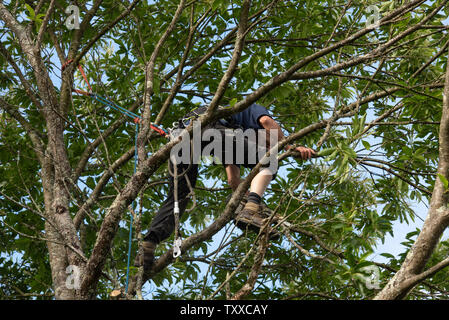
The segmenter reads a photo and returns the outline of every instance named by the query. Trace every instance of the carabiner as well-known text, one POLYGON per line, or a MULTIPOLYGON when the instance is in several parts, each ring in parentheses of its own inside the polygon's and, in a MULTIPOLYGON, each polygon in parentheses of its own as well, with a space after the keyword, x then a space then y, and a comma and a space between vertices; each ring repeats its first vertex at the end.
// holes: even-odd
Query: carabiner
POLYGON ((173 254, 173 258, 176 258, 180 256, 181 254, 181 248, 182 240, 179 236, 174 242, 173 254))

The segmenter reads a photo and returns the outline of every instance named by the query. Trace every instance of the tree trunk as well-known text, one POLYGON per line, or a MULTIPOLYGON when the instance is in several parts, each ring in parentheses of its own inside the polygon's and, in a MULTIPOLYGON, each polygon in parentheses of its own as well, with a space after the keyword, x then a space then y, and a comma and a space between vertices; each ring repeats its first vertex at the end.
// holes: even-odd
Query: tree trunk
MULTIPOLYGON (((415 285, 424 279, 420 275, 423 271, 426 264, 437 245, 442 234, 449 224, 448 194, 443 183, 440 178, 437 177, 432 195, 429 211, 421 231, 416 241, 412 247, 400 269, 375 298, 377 300, 404 299, 415 285)), ((443 100, 442 113, 439 136, 439 160, 437 173, 448 179, 449 175, 449 69, 449 56, 445 77, 445 84, 443 94, 443 100)))
MULTIPOLYGON (((47 241, 47 245, 49 256, 51 271, 53 287, 56 300, 71 300, 75 299, 75 290, 70 289, 67 285, 67 276, 66 270, 69 264, 67 258, 64 246, 60 244, 51 241, 47 241)), ((49 239, 54 239, 59 242, 61 240, 56 230, 47 222, 45 225, 45 230, 47 235, 49 239)))

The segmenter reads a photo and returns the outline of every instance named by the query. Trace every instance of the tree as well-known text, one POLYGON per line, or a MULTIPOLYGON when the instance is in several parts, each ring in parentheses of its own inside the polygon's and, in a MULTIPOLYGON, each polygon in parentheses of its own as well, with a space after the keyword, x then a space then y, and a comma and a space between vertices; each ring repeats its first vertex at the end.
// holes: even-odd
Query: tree
POLYGON ((449 282, 439 272, 448 265, 447 252, 448 242, 441 237, 449 222, 447 210, 448 169, 447 112, 449 91, 447 1, 300 1, 160 1, 153 3, 138 1, 79 1, 69 8, 69 1, 5 1, 0 4, 0 82, 2 182, 0 186, 1 214, 1 298, 108 299, 112 290, 122 289, 122 298, 143 298, 142 283, 156 285, 151 297, 158 299, 178 298, 335 299, 375 298, 380 299, 420 299, 447 298, 449 282), (183 228, 182 257, 173 259, 171 238, 158 247, 157 259, 149 276, 132 267, 126 294, 129 228, 133 226, 132 258, 137 253, 142 232, 167 193, 167 160, 177 140, 168 141, 150 128, 150 124, 165 128, 201 103, 210 105, 209 112, 199 119, 203 125, 247 108, 255 101, 267 107, 284 127, 289 136, 278 144, 299 143, 318 149, 324 158, 305 163, 280 154, 281 167, 279 176, 271 185, 265 203, 277 216, 278 229, 283 235, 280 241, 269 242, 264 234, 241 233, 233 227, 232 218, 256 170, 244 172, 247 177, 227 203, 230 190, 224 182, 224 172, 219 166, 201 166, 201 180, 194 189, 192 210, 180 218, 183 228), (368 259, 378 241, 383 241, 388 233, 394 234, 393 223, 414 221, 416 213, 410 207, 410 200, 431 204, 423 229, 410 234, 400 257, 384 254, 389 263, 379 263, 368 259), (117 105, 140 117, 138 123, 116 109, 117 105), (379 272, 379 286, 370 284, 370 272, 379 272))

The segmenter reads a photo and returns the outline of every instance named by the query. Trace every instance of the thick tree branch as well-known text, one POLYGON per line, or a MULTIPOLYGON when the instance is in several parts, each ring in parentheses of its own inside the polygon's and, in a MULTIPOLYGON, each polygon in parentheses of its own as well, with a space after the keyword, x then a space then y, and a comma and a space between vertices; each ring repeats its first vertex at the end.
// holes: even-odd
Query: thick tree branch
MULTIPOLYGON (((404 262, 399 270, 375 298, 376 300, 395 299, 401 299, 405 298, 417 283, 447 265, 448 261, 445 260, 436 266, 423 273, 421 273, 438 243, 442 234, 449 224, 449 213, 447 207, 449 196, 442 180, 437 177, 434 187, 431 198, 429 211, 424 223, 423 227, 411 249, 409 251, 404 262)), ((439 140, 439 158, 437 174, 441 175, 447 179, 449 178, 449 51, 445 76, 445 83, 443 94, 442 114, 440 123, 439 140)))

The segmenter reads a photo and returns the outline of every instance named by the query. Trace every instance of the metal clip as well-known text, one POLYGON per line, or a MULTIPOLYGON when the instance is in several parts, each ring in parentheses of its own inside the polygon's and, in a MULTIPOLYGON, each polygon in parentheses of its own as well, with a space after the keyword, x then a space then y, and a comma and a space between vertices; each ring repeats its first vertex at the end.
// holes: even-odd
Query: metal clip
POLYGON ((170 141, 172 141, 177 138, 177 137, 181 135, 182 130, 179 126, 179 124, 178 122, 174 122, 172 128, 169 128, 168 130, 169 134, 168 134, 170 141))
POLYGON ((173 254, 173 258, 176 258, 180 256, 181 254, 181 248, 182 240, 179 236, 174 242, 173 254))

